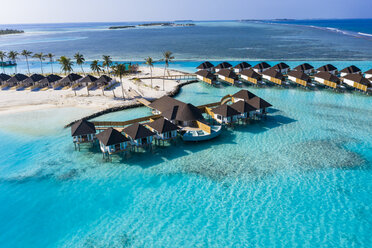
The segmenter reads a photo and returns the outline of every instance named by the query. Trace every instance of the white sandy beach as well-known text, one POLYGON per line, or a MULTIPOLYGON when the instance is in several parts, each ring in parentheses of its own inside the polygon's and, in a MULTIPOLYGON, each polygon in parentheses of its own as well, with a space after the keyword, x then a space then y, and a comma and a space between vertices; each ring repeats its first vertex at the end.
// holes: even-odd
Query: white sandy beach
MULTIPOLYGON (((123 78, 124 95, 125 101, 122 97, 122 90, 119 83, 114 91, 105 91, 104 96, 101 89, 91 90, 88 95, 86 86, 76 92, 76 97, 74 91, 70 89, 64 90, 55 90, 51 89, 44 91, 37 91, 23 90, 19 91, 13 90, 0 90, 0 115, 15 113, 27 112, 46 109, 57 108, 69 108, 74 107, 87 109, 87 111, 92 113, 112 107, 132 104, 136 102, 134 96, 139 94, 147 99, 151 99, 158 98, 175 89, 178 83, 176 80, 165 80, 165 91, 163 91, 163 79, 153 79, 153 88, 150 87, 151 83, 150 79, 138 81, 130 80, 133 78, 150 77, 150 68, 146 67, 139 67, 141 73, 129 75, 123 78)), ((153 68, 153 76, 164 76, 164 68, 153 68)), ((177 71, 169 70, 169 75, 180 75, 181 73, 177 71)), ((119 82, 119 78, 115 79, 119 82)))

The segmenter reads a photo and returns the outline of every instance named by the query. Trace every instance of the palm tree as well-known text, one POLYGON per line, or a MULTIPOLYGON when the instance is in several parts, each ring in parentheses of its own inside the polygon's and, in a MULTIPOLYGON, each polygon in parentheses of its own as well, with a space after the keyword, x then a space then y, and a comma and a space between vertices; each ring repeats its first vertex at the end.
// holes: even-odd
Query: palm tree
POLYGON ((28 74, 30 74, 29 64, 28 59, 28 57, 32 55, 32 52, 27 50, 23 50, 21 54, 23 56, 26 58, 27 66, 28 70, 28 74))
POLYGON ((53 59, 55 55, 51 54, 53 53, 49 53, 45 56, 48 58, 49 58, 49 62, 51 63, 51 71, 53 75, 53 59))
POLYGON ((102 69, 101 70, 101 65, 100 65, 98 60, 93 60, 90 66, 90 67, 93 72, 97 72, 98 76, 100 76, 100 72, 102 69))
POLYGON ((85 59, 83 55, 79 53, 76 53, 74 56, 74 57, 76 60, 76 64, 81 66, 81 67, 83 74, 85 74, 83 69, 83 65, 85 61, 85 59))
POLYGON ((168 51, 167 51, 163 53, 163 60, 165 63, 164 73, 163 84, 163 92, 165 89, 164 85, 165 79, 165 75, 166 71, 169 66, 169 64, 174 58, 174 56, 172 56, 172 52, 168 51))
POLYGON ((73 65, 73 63, 70 58, 63 56, 61 56, 57 61, 59 62, 61 66, 61 70, 65 72, 66 75, 68 71, 69 72, 73 71, 72 67, 73 65))
POLYGON ((122 91, 123 100, 125 100, 124 94, 124 90, 122 80, 123 75, 126 73, 126 68, 125 64, 118 64, 114 66, 112 66, 114 75, 119 77, 120 78, 120 82, 122 91))
MULTIPOLYGON (((7 56, 7 57, 16 63, 19 53, 15 51, 10 51, 7 56)), ((15 72, 17 75, 17 63, 15 66, 15 72)))
POLYGON ((111 57, 107 55, 103 55, 103 61, 102 65, 107 68, 107 72, 109 75, 109 67, 111 66, 112 62, 112 61, 111 57))
POLYGON ((44 61, 46 56, 41 52, 39 53, 35 53, 33 56, 33 57, 39 59, 40 61, 41 71, 42 75, 43 73, 42 61, 44 61))
POLYGON ((151 88, 153 88, 152 73, 152 69, 154 65, 154 62, 152 58, 150 57, 148 57, 145 61, 145 63, 149 66, 151 74, 151 88))
POLYGON ((0 59, 2 64, 3 72, 5 73, 4 58, 8 57, 7 56, 5 52, 1 51, 0 52, 0 59))

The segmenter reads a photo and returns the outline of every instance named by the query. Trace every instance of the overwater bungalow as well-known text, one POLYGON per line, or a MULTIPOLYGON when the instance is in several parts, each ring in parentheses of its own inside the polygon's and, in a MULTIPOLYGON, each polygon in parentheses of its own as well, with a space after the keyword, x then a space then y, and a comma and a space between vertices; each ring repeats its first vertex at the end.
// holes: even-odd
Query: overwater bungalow
POLYGON ((277 64, 272 67, 274 69, 279 72, 283 74, 287 74, 290 68, 286 63, 281 62, 277 64))
POLYGON ((369 70, 364 72, 365 76, 365 77, 369 79, 370 78, 372 78, 372 69, 369 70))
POLYGON ((264 62, 262 62, 258 64, 253 67, 253 70, 258 73, 262 73, 263 71, 267 70, 271 67, 268 63, 264 62))
POLYGON ((91 86, 91 87, 95 86, 95 82, 97 81, 97 78, 89 74, 79 80, 79 85, 86 87, 91 86))
POLYGON ((206 70, 210 72, 214 72, 214 65, 208 61, 206 61, 204 62, 197 67, 198 70, 206 70))
POLYGON ((212 84, 217 82, 216 80, 216 76, 214 74, 207 70, 200 70, 196 72, 197 78, 201 81, 205 82, 209 84, 212 84))
POLYGON ((178 126, 169 121, 164 118, 159 118, 155 120, 146 124, 145 124, 152 132, 156 133, 155 138, 156 140, 161 141, 169 140, 174 139, 177 137, 178 126))
POLYGON ((83 119, 78 121, 71 126, 71 136, 73 137, 73 141, 75 145, 75 150, 76 148, 76 144, 78 144, 80 150, 80 144, 87 143, 93 143, 95 139, 96 129, 94 124, 93 123, 83 119))
POLYGON ((177 125, 182 127, 193 126, 198 126, 194 123, 199 120, 203 120, 204 118, 201 112, 198 108, 193 105, 189 103, 184 103, 181 105, 175 105, 170 107, 166 110, 161 113, 162 116, 173 123, 177 125))
POLYGON ((328 65, 324 65, 318 68, 317 67, 317 72, 328 72, 334 75, 338 74, 337 73, 337 68, 331 64, 326 64, 328 65))
POLYGON ((267 108, 272 107, 272 105, 266 101, 261 98, 256 96, 247 101, 247 103, 255 108, 256 108, 256 115, 266 115, 267 113, 267 108))
POLYGON ((127 150, 129 146, 130 140, 118 131, 111 127, 96 135, 97 139, 99 140, 100 148, 104 156, 109 156, 109 155, 125 151, 127 150))
POLYGON ((165 95, 154 101, 150 104, 147 106, 153 109, 153 114, 160 114, 165 111, 174 106, 180 106, 184 104, 186 104, 185 103, 173 98, 166 95, 165 95))
POLYGON ((361 74, 347 74, 347 75, 343 77, 343 83, 347 84, 347 85, 365 92, 367 92, 368 89, 372 87, 372 85, 370 81, 362 76, 361 74))
POLYGON ((251 92, 247 90, 241 89, 243 90, 241 90, 236 93, 232 95, 232 102, 235 103, 241 101, 248 101, 253 98, 257 96, 251 92))
POLYGON ((0 73, 0 84, 2 87, 4 83, 5 84, 7 80, 8 80, 12 77, 8 75, 3 73, 0 73))
POLYGON ((51 87, 58 83, 58 81, 62 79, 60 76, 53 74, 51 74, 49 75, 43 79, 38 82, 37 83, 36 85, 41 88, 44 87, 51 87))
POLYGON ((73 88, 77 87, 75 86, 82 77, 82 76, 79 75, 74 73, 72 73, 68 75, 60 80, 58 84, 55 85, 55 87, 58 87, 63 86, 61 87, 67 86, 71 86, 73 88))
POLYGON ((231 84, 239 83, 238 77, 236 73, 233 71, 229 69, 221 69, 216 73, 218 78, 222 81, 231 84))
POLYGON ((132 146, 141 147, 148 146, 152 144, 153 138, 156 134, 155 133, 151 131, 143 125, 139 123, 135 123, 127 127, 122 130, 127 138, 129 138, 132 146))
POLYGON ((106 75, 101 75, 95 82, 95 83, 97 86, 98 87, 105 87, 110 85, 114 82, 112 78, 106 75))
POLYGON ((243 70, 251 68, 251 65, 249 63, 245 62, 242 62, 233 67, 235 73, 241 73, 243 70))
POLYGON ((227 62, 223 62, 214 67, 216 73, 217 72, 218 72, 223 69, 231 69, 232 67, 233 66, 229 63, 227 62))
POLYGON ((277 85, 281 85, 286 81, 284 81, 285 79, 282 73, 273 68, 269 68, 271 69, 266 70, 263 72, 262 73, 262 78, 272 83, 279 84, 277 85))
POLYGON ((21 87, 27 87, 36 86, 36 83, 44 79, 45 77, 43 75, 39 74, 34 74, 24 80, 18 85, 21 87))
POLYGON ((323 71, 322 72, 318 72, 318 73, 314 75, 314 80, 319 83, 326 86, 336 89, 339 84, 340 86, 340 79, 334 75, 329 72, 323 71))
POLYGON ((298 66, 293 68, 293 70, 305 72, 303 73, 310 75, 314 72, 314 67, 311 65, 307 63, 304 63, 298 66))
POLYGON ((23 74, 18 73, 18 74, 15 75, 6 81, 5 85, 8 87, 12 87, 17 85, 21 83, 23 81, 29 77, 23 74))
POLYGON ((231 124, 237 121, 238 119, 241 115, 237 110, 226 104, 223 104, 211 110, 214 114, 213 119, 215 119, 218 123, 225 124, 231 124))
POLYGON ((353 65, 350 66, 345 68, 340 71, 340 76, 343 77, 347 75, 348 74, 361 74, 361 70, 357 67, 353 65))
POLYGON ((230 105, 233 108, 240 113, 239 119, 243 119, 243 120, 254 117, 257 111, 257 109, 245 101, 238 101, 230 105))
POLYGON ((262 76, 256 72, 251 68, 243 70, 240 74, 241 79, 242 79, 250 83, 257 85, 262 81, 262 76))
POLYGON ((287 74, 288 76, 288 80, 292 81, 292 82, 296 83, 305 87, 308 87, 311 83, 312 81, 309 75, 308 76, 305 72, 298 70, 292 70, 287 74))

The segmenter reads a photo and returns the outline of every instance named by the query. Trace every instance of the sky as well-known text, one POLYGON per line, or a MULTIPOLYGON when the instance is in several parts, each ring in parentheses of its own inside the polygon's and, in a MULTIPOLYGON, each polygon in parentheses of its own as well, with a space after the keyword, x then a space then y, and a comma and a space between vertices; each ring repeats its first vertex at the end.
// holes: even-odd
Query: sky
POLYGON ((228 20, 251 19, 272 19, 279 18, 302 19, 307 19, 358 18, 372 18, 372 0, 311 0, 307 1, 295 0, 0 0, 0 7, 1 11, 0 20, 0 24, 23 23, 49 23, 72 22, 115 22, 138 21, 163 21, 186 20, 228 20))

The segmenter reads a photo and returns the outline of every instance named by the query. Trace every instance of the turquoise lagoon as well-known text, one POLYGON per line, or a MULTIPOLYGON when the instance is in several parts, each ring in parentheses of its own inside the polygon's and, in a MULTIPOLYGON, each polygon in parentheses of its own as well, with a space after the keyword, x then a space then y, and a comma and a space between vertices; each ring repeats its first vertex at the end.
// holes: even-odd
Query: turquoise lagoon
MULTIPOLYGON (((249 87, 251 91, 270 102, 274 106, 266 120, 225 129, 222 135, 213 141, 198 143, 186 143, 179 141, 175 146, 157 147, 151 152, 132 154, 128 156, 114 156, 112 162, 103 162, 98 148, 89 148, 79 152, 74 151, 69 129, 63 129, 64 119, 87 114, 78 109, 64 109, 44 111, 37 111, 33 114, 1 116, 0 133, 0 247, 294 247, 369 247, 372 241, 370 233, 372 229, 372 110, 370 97, 356 93, 341 94, 326 90, 310 91, 299 89, 260 88, 249 87)), ((200 83, 185 86, 177 98, 184 101, 200 104, 219 100, 222 96, 240 90, 235 87, 214 88, 200 83)), ((98 120, 124 120, 149 114, 149 109, 138 108, 100 116, 98 120)))

